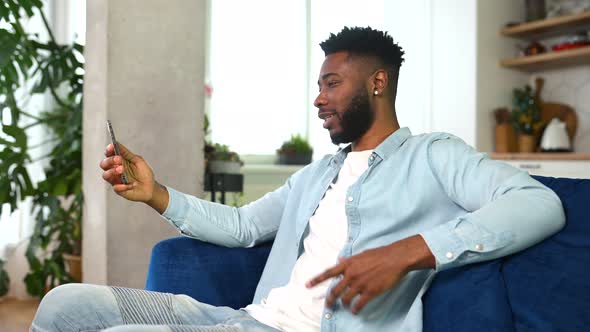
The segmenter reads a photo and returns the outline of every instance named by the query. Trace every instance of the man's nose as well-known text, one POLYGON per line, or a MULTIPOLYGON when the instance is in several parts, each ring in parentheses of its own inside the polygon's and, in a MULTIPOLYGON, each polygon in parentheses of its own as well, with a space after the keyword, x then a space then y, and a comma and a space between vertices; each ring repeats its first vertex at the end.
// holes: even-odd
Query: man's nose
POLYGON ((316 98, 314 102, 314 106, 318 108, 327 104, 326 98, 320 93, 316 98))

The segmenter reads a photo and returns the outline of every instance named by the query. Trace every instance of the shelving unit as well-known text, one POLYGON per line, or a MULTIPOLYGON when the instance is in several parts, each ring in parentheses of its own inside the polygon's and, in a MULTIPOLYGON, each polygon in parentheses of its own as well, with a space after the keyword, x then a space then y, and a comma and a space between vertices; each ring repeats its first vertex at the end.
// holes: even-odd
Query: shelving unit
MULTIPOLYGON (((565 16, 525 23, 510 27, 503 28, 500 32, 503 36, 511 37, 526 40, 538 40, 563 35, 572 34, 581 30, 590 30, 590 10, 579 14, 565 16)), ((554 52, 549 52, 537 55, 520 57, 500 60, 500 66, 507 68, 511 68, 524 71, 536 71, 540 69, 546 69, 584 64, 590 64, 590 46, 581 48, 554 52)))
POLYGON ((542 69, 548 69, 558 67, 564 67, 583 64, 590 64, 590 46, 586 46, 581 48, 556 52, 549 52, 538 55, 514 58, 501 60, 500 65, 507 68, 514 68, 520 70, 533 72, 542 69))
POLYGON ((528 40, 543 39, 575 32, 581 30, 590 30, 590 11, 586 11, 582 13, 552 18, 525 23, 510 27, 503 28, 500 33, 505 36, 528 40))

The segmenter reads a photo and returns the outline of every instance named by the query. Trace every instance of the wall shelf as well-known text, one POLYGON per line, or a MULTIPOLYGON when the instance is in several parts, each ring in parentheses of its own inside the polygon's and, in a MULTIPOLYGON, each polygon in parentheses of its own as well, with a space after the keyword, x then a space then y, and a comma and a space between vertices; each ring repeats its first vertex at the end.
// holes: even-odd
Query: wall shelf
POLYGON ((590 11, 584 11, 582 13, 557 17, 525 23, 510 27, 503 28, 500 33, 505 36, 529 40, 537 40, 562 35, 573 34, 581 30, 583 31, 590 30, 590 11))
POLYGON ((500 66, 507 68, 511 68, 531 72, 539 70, 544 70, 557 67, 564 67, 585 64, 590 64, 590 46, 575 49, 544 53, 543 54, 506 59, 500 61, 500 66))

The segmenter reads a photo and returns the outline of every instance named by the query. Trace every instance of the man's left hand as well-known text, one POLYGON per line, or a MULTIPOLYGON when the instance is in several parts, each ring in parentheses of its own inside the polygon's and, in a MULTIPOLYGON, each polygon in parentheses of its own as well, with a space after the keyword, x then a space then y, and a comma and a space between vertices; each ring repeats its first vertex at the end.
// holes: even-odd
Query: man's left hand
POLYGON ((369 301, 381 294, 395 287, 398 283, 409 271, 414 270, 435 267, 435 259, 421 236, 415 235, 387 246, 371 249, 347 258, 340 258, 338 264, 309 281, 306 286, 310 288, 330 278, 339 276, 343 279, 331 289, 326 299, 326 307, 331 307, 339 297, 345 306, 350 307, 351 302, 358 296, 351 310, 354 315, 360 312, 369 301))

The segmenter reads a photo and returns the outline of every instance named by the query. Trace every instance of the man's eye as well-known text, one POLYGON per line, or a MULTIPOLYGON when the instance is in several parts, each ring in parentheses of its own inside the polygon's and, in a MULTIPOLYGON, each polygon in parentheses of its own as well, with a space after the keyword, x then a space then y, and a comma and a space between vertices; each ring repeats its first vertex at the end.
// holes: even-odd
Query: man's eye
POLYGON ((332 87, 336 86, 338 82, 334 81, 329 82, 327 83, 328 87, 332 87))

